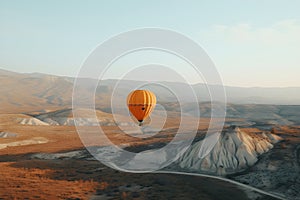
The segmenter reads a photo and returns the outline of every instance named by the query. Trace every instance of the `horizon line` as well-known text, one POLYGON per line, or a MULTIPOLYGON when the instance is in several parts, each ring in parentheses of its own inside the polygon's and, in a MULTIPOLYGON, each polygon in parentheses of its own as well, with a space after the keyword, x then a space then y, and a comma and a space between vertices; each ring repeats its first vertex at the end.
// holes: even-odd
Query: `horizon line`
MULTIPOLYGON (((212 84, 210 85, 214 86, 233 87, 249 89, 252 88, 271 89, 275 89, 300 88, 300 86, 285 86, 281 87, 277 86, 243 86, 231 85, 227 85, 223 84, 223 85, 212 84)), ((4 68, 0 67, 0 71, 4 71, 9 73, 24 74, 39 74, 44 75, 61 77, 77 79, 78 77, 69 75, 50 74, 49 73, 39 72, 20 72, 12 70, 2 69, 4 68)), ((200 82, 190 84, 185 82, 175 81, 164 81, 162 82, 173 83, 177 83, 193 85, 201 84, 206 85, 206 83, 200 82)), ((121 79, 111 78, 106 78, 108 79, 104 79, 104 81, 109 80, 121 80, 121 79)), ((128 81, 136 81, 138 82, 143 80, 122 79, 128 81)), ((93 79, 95 78, 87 77, 80 77, 81 78, 93 79)))

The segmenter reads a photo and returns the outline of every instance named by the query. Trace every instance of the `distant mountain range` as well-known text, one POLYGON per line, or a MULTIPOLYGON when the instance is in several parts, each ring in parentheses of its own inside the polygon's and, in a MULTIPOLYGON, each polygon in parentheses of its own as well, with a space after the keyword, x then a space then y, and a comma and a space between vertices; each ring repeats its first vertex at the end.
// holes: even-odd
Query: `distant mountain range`
MULTIPOLYGON (((0 90, 0 112, 14 112, 14 110, 29 111, 41 109, 70 108, 72 101, 73 83, 76 78, 58 76, 36 73, 17 73, 4 70, 0 70, 0 79, 1 83, 0 90)), ((286 105, 300 105, 300 87, 274 88, 253 88, 233 87, 225 86, 228 103, 239 104, 263 104, 286 105)), ((114 94, 121 101, 125 99, 129 91, 134 89, 138 86, 145 83, 141 81, 125 80, 103 80, 97 88, 95 96, 96 106, 106 108, 110 107, 110 101, 113 89, 118 82, 118 86, 114 94)), ((210 101, 209 94, 207 87, 203 84, 188 85, 184 83, 165 82, 159 84, 162 84, 177 91, 176 95, 182 96, 184 102, 188 102, 193 98, 189 88, 192 87, 201 102, 205 102, 210 101)), ((176 102, 176 99, 172 93, 156 85, 151 88, 156 94, 159 102, 176 102)), ((90 79, 86 79, 85 85, 81 85, 79 89, 82 94, 82 100, 84 103, 85 96, 91 94, 92 85, 97 84, 97 80, 90 79)), ((222 86, 214 85, 210 87, 217 91, 222 90, 222 86)), ((216 101, 222 100, 217 98, 216 101)))

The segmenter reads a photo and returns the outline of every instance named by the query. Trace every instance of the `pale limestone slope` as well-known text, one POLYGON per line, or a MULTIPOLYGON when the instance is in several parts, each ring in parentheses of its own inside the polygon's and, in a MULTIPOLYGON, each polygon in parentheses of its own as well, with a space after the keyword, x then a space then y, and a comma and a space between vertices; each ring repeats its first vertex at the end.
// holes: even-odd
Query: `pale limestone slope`
POLYGON ((179 164, 181 168, 203 172, 222 175, 227 174, 238 172, 243 170, 253 165, 257 162, 258 156, 268 151, 273 148, 273 144, 277 142, 282 139, 280 137, 270 133, 264 133, 260 135, 251 135, 241 131, 239 128, 232 128, 222 133, 218 141, 214 147, 211 152, 202 159, 200 159, 198 155, 202 144, 202 140, 192 145, 190 149, 186 151, 179 161, 179 164))
POLYGON ((32 117, 30 118, 28 118, 20 119, 19 123, 23 125, 44 125, 42 126, 46 125, 50 125, 49 124, 36 118, 32 117))

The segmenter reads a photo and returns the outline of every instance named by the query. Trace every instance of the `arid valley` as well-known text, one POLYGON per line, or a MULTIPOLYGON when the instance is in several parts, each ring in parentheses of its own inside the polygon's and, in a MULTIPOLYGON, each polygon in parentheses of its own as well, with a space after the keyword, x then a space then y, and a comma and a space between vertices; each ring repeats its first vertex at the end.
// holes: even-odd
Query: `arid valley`
MULTIPOLYGON (((199 159, 197 155, 210 121, 210 102, 200 102, 201 116, 200 120, 195 116, 192 108, 190 114, 191 122, 199 122, 197 134, 190 148, 172 164, 157 172, 149 173, 131 173, 119 171, 108 167, 97 160, 85 149, 74 125, 71 100, 72 88, 72 82, 70 78, 39 74, 22 74, 5 71, 1 71, 0 145, 0 199, 300 199, 299 187, 300 183, 300 106, 267 104, 245 104, 228 103, 224 128, 213 149, 206 157, 199 159)), ((83 116, 78 125, 92 131, 97 132, 99 123, 107 136, 115 145, 121 146, 130 152, 141 152, 162 147, 169 143, 177 132, 180 120, 176 102, 167 102, 168 96, 161 103, 167 110, 167 119, 162 129, 156 134, 150 137, 143 138, 128 134, 124 134, 115 121, 109 107, 109 100, 110 89, 109 85, 101 87, 96 98, 99 103, 96 109, 97 123, 89 118, 90 110, 81 109, 79 113, 83 116)), ((100 157, 103 148, 110 148, 105 142, 97 141, 100 157)), ((136 127, 136 123, 132 122, 121 126, 130 127, 136 127)), ((153 115, 153 119, 161 117, 158 112, 153 115)), ((89 88, 82 88, 84 93, 89 88)), ((189 107, 188 101, 184 106, 189 107)), ((167 159, 162 155, 162 159, 167 159)))

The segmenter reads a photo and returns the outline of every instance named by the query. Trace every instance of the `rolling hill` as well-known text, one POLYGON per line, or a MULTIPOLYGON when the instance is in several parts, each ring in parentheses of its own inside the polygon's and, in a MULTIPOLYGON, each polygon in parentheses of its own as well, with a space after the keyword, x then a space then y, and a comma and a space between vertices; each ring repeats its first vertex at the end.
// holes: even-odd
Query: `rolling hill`
MULTIPOLYGON (((12 72, 4 70, 0 70, 0 79, 1 83, 0 90, 0 112, 12 113, 17 110, 26 112, 45 109, 52 110, 71 107, 74 78, 35 73, 27 74, 12 72)), ((300 88, 251 88, 229 87, 225 87, 227 95, 228 102, 235 104, 260 104, 300 105, 300 88)), ((139 81, 123 80, 104 80, 96 89, 95 100, 97 106, 102 108, 102 110, 109 111, 110 101, 114 86, 118 83, 118 89, 115 96, 121 100, 127 96, 127 92, 133 89, 144 82, 139 81)), ((162 84, 174 89, 184 97, 183 101, 187 103, 191 100, 191 94, 187 93, 189 85, 183 83, 163 82, 162 84)), ((177 102, 171 92, 167 92, 158 87, 153 87, 152 89, 158 97, 158 102, 177 102)), ((192 86, 197 95, 202 102, 210 101, 209 94, 204 84, 196 84, 192 86)), ((92 86, 96 80, 86 79, 85 84, 80 86, 79 90, 82 98, 82 102, 85 102, 85 97, 91 93, 92 86)), ((215 90, 220 90, 221 86, 212 86, 215 90)))

